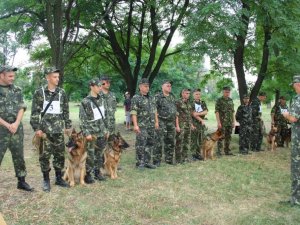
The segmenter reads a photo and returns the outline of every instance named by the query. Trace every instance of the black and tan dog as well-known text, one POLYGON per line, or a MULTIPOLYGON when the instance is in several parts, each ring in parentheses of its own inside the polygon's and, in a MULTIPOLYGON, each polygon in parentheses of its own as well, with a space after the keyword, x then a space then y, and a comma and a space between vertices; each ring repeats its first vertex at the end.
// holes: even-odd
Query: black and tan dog
POLYGON ((127 142, 121 137, 120 133, 116 133, 118 134, 113 134, 109 136, 106 146, 104 150, 104 167, 107 173, 110 175, 111 179, 115 179, 118 177, 117 174, 117 170, 120 159, 122 153, 122 149, 128 148, 129 146, 127 142))
POLYGON ((207 136, 204 140, 204 142, 202 146, 202 154, 203 160, 207 160, 205 159, 209 158, 213 160, 215 159, 214 156, 214 148, 217 141, 224 137, 223 136, 222 131, 218 129, 217 131, 211 134, 207 135, 207 136))
POLYGON ((73 130, 70 139, 66 146, 68 149, 68 154, 69 156, 67 160, 67 165, 65 173, 63 179, 69 182, 70 186, 73 187, 76 183, 80 183, 81 185, 85 185, 84 178, 86 174, 86 165, 87 153, 85 147, 86 140, 84 136, 83 137, 82 132, 77 133, 73 128, 73 130))
POLYGON ((278 129, 274 124, 273 126, 272 124, 271 129, 266 138, 267 139, 268 149, 272 151, 276 150, 277 145, 277 141, 278 129))
POLYGON ((291 142, 291 128, 287 128, 289 129, 286 129, 282 137, 283 143, 285 143, 287 148, 289 147, 289 143, 291 142))

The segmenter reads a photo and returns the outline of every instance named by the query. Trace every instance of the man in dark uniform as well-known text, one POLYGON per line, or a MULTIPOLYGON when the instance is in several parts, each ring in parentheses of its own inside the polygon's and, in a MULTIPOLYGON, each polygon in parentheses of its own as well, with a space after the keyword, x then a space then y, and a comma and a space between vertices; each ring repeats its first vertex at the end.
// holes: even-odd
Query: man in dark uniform
POLYGON ((55 184, 62 187, 69 187, 68 183, 62 179, 62 169, 64 168, 65 156, 64 127, 66 133, 71 133, 71 121, 69 118, 69 107, 67 95, 63 89, 58 87, 59 77, 59 70, 55 68, 47 68, 45 71, 47 81, 47 85, 41 87, 36 90, 33 96, 30 123, 37 137, 44 138, 40 147, 40 153, 39 158, 42 174, 43 172, 43 189, 46 193, 50 191, 50 182, 49 173, 51 169, 50 166, 50 160, 52 154, 53 156, 53 166, 55 170, 56 179, 55 184))
POLYGON ((21 89, 13 84, 15 77, 15 72, 18 69, 7 66, 2 66, 0 69, 0 166, 7 149, 11 151, 16 176, 18 180, 17 188, 27 191, 33 191, 33 189, 26 183, 25 178, 27 174, 24 157, 24 148, 23 141, 24 137, 23 126, 21 121, 26 108, 21 90, 21 89))

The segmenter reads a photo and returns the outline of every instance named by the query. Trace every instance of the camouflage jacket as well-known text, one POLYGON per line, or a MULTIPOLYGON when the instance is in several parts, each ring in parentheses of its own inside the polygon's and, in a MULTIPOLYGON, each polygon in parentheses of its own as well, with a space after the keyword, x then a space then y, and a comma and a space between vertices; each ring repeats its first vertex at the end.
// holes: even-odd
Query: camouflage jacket
MULTIPOLYGON (((208 111, 207 105, 206 105, 205 101, 199 100, 201 101, 198 101, 194 100, 192 104, 192 110, 195 112, 201 112, 206 110, 208 111)), ((198 126, 202 126, 202 124, 198 120, 193 117, 192 118, 193 124, 198 127, 198 126)), ((204 116, 199 116, 203 119, 206 117, 204 116)))
MULTIPOLYGON (((300 94, 299 94, 293 99, 292 104, 290 110, 290 115, 291 115, 298 119, 298 121, 293 123, 291 123, 292 133, 292 140, 299 142, 299 141, 300 135, 300 94)), ((299 145, 299 143, 298 142, 298 147, 299 145)))
POLYGON ((235 116, 237 121, 241 124, 239 125, 251 125, 252 123, 252 109, 250 105, 240 105, 238 108, 235 116))
POLYGON ((112 132, 114 131, 115 123, 115 114, 117 106, 117 103, 115 95, 113 92, 109 92, 106 94, 105 94, 102 92, 99 93, 100 97, 106 102, 107 108, 107 116, 105 120, 106 120, 108 125, 108 129, 111 133, 112 132))
POLYGON ((54 101, 59 102, 59 114, 52 114, 51 111, 52 106, 50 106, 46 113, 45 113, 43 118, 41 118, 41 114, 45 105, 44 101, 50 101, 51 96, 55 93, 49 91, 47 85, 36 90, 33 96, 30 123, 34 131, 41 130, 45 133, 63 133, 64 128, 68 129, 72 127, 71 121, 69 118, 69 108, 68 99, 66 95, 64 90, 58 87, 57 87, 55 91, 57 93, 51 105, 54 105, 54 101))
POLYGON ((176 106, 176 102, 175 97, 171 92, 168 97, 164 95, 163 92, 161 92, 155 95, 155 96, 157 111, 159 119, 163 119, 173 121, 175 121, 177 111, 176 106))
POLYGON ((178 115, 179 124, 180 128, 184 127, 189 128, 192 123, 192 115, 193 109, 192 105, 189 100, 185 102, 185 101, 182 100, 184 99, 180 99, 176 101, 176 104, 178 115))
POLYGON ((132 99, 131 104, 131 110, 130 114, 132 115, 136 115, 137 116, 138 126, 141 128, 154 128, 155 124, 155 114, 157 110, 156 107, 155 99, 151 96, 147 95, 148 96, 144 96, 140 94, 136 94, 132 99))
POLYGON ((26 105, 25 105, 21 89, 18 87, 14 85, 11 85, 7 86, 0 86, 0 118, 1 118, 7 122, 11 123, 15 122, 18 113, 22 107, 25 111, 26 109, 26 105))
POLYGON ((92 135, 96 135, 98 137, 103 137, 107 131, 106 126, 104 122, 104 118, 106 117, 107 117, 107 106, 105 101, 99 96, 96 98, 89 95, 82 100, 80 107, 79 114, 80 124, 80 128, 83 132, 84 136, 92 135), (98 109, 91 99, 92 98, 93 98, 95 102, 96 102, 102 113, 103 114, 101 115, 98 109), (105 116, 102 120, 102 115, 105 116))
POLYGON ((288 106, 286 105, 282 106, 281 104, 277 104, 275 105, 274 105, 271 111, 271 114, 274 114, 274 121, 276 125, 285 125, 283 126, 287 125, 287 120, 283 117, 282 113, 285 111, 288 111, 288 106))
POLYGON ((255 119, 259 119, 260 121, 262 113, 261 107, 261 103, 257 97, 255 98, 254 98, 250 104, 250 105, 252 109, 252 117, 253 121, 255 119))
POLYGON ((219 114, 220 121, 223 127, 224 126, 232 126, 233 120, 234 108, 234 104, 232 99, 230 98, 224 98, 223 96, 219 98, 218 98, 215 105, 215 112, 218 112, 219 114))

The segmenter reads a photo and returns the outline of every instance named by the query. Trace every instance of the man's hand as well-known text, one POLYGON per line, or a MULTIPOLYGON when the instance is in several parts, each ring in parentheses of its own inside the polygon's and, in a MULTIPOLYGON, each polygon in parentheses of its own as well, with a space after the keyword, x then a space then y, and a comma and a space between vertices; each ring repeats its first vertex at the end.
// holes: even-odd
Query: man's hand
POLYGON ((15 134, 18 128, 19 125, 19 121, 18 123, 17 121, 9 125, 9 129, 12 134, 15 134))
POLYGON ((69 129, 65 129, 64 132, 67 136, 71 136, 72 130, 70 127, 69 129))
POLYGON ((36 135, 41 138, 43 135, 43 131, 42 130, 38 130, 37 132, 36 130, 36 135))
POLYGON ((134 126, 134 129, 133 129, 135 133, 138 133, 136 134, 141 133, 140 129, 138 125, 134 126))
POLYGON ((179 131, 181 131, 179 126, 176 127, 176 132, 179 133, 181 132, 179 131))
POLYGON ((218 129, 221 129, 222 128, 222 124, 220 123, 218 123, 218 129))
POLYGON ((87 137, 86 135, 86 140, 88 141, 92 141, 93 139, 92 135, 88 135, 87 137))

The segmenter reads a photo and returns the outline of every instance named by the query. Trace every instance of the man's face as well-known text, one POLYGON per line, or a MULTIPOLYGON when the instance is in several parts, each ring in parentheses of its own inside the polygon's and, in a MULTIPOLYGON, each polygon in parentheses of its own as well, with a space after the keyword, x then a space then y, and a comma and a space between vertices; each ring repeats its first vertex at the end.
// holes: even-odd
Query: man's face
POLYGON ((59 73, 55 72, 56 73, 51 73, 47 74, 46 78, 49 85, 50 84, 54 86, 57 86, 59 82, 59 73))
POLYGON ((101 90, 101 86, 95 85, 91 86, 90 87, 92 92, 96 93, 94 94, 99 94, 101 90))
POLYGON ((201 92, 199 91, 197 91, 193 93, 194 100, 200 100, 201 96, 201 92))
POLYGON ((285 99, 281 99, 279 100, 281 105, 285 105, 286 104, 286 100, 285 99))
POLYGON ((12 85, 15 79, 15 72, 13 71, 9 71, 11 72, 4 72, 0 74, 0 79, 4 85, 12 85))
POLYGON ((182 91, 182 97, 184 100, 188 100, 190 96, 190 91, 186 90, 182 91))
POLYGON ((262 102, 264 102, 266 100, 266 96, 258 96, 258 99, 262 102))
POLYGON ((300 83, 293 83, 293 87, 296 93, 299 94, 300 94, 300 83))
POLYGON ((226 98, 230 97, 230 92, 232 91, 228 90, 223 90, 223 96, 226 98))
POLYGON ((144 95, 148 94, 149 90, 149 84, 140 84, 139 86, 140 92, 144 95))
POLYGON ((162 91, 168 93, 170 93, 172 88, 172 85, 170 83, 166 83, 162 85, 162 91))
POLYGON ((245 105, 248 105, 249 104, 249 100, 251 99, 247 98, 243 98, 243 101, 245 105))
POLYGON ((110 86, 110 81, 108 80, 103 80, 102 83, 102 88, 106 90, 109 90, 110 86))

